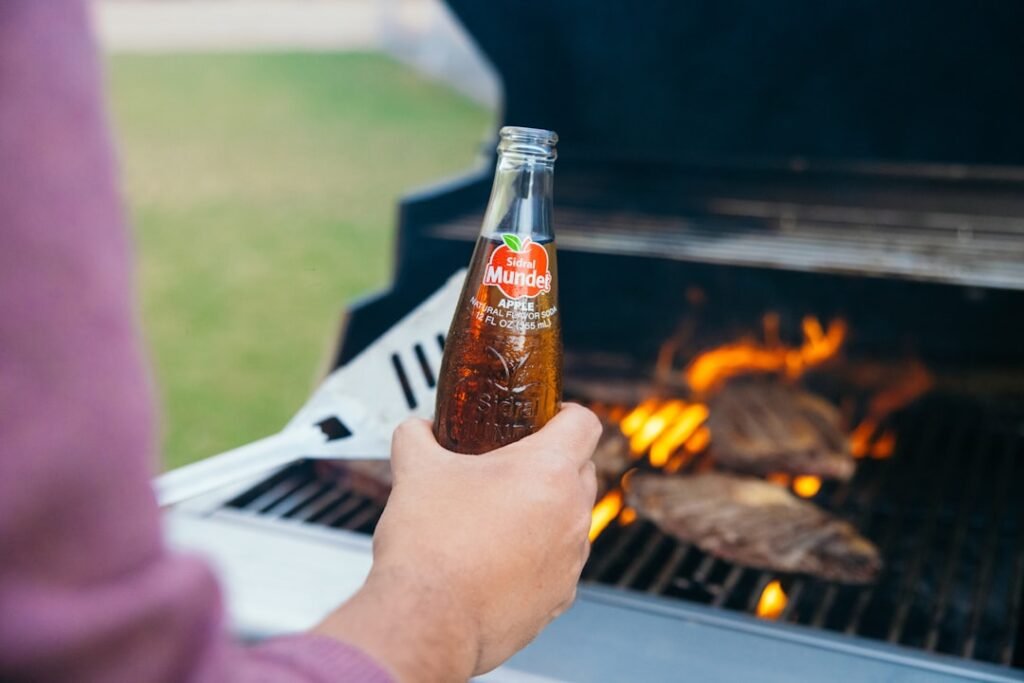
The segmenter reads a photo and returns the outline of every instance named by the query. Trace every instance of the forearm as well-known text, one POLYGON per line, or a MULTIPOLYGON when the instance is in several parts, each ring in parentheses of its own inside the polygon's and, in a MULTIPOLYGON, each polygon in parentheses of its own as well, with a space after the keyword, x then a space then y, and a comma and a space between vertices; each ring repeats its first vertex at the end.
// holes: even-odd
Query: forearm
POLYGON ((115 188, 115 166, 106 132, 96 58, 89 41, 84 5, 68 1, 6 0, 0 4, 0 339, 0 555, 0 672, 35 680, 123 680, 131 673, 138 680, 180 680, 192 670, 174 650, 190 646, 198 651, 219 628, 216 585, 199 563, 167 557, 160 543, 159 520, 149 487, 152 422, 148 386, 135 336, 125 238, 115 188), (194 595, 183 609, 180 592, 186 590, 194 595), (170 628, 178 633, 178 642, 163 637, 170 628), (104 653, 103 643, 118 644, 104 653), (202 608, 191 600, 213 603, 202 608))
POLYGON ((472 673, 478 657, 479 644, 472 638, 479 630, 458 607, 464 596, 448 595, 445 581, 432 581, 428 570, 421 568, 409 570, 375 567, 363 589, 316 628, 313 632, 351 643, 384 664, 401 683, 430 683, 467 681, 472 673))
POLYGON ((116 169, 107 134, 97 56, 89 36, 87 13, 82 0, 0 0, 0 457, 0 680, 137 682, 273 680, 278 681, 330 681, 347 672, 359 681, 387 681, 385 674, 357 651, 317 638, 280 641, 249 650, 231 645, 223 635, 219 591, 210 571, 200 562, 170 554, 161 542, 159 513, 150 487, 153 426, 148 383, 135 331, 127 241, 116 189, 116 169))

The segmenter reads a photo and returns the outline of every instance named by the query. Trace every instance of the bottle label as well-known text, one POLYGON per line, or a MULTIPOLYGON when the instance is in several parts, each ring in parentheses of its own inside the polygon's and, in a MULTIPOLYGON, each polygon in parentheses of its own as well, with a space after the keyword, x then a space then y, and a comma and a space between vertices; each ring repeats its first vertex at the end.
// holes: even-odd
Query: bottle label
POLYGON ((551 291, 552 276, 549 269, 548 254, 542 245, 535 243, 528 237, 505 233, 500 236, 503 243, 492 251, 484 273, 482 284, 486 286, 496 286, 509 299, 531 299, 551 291))

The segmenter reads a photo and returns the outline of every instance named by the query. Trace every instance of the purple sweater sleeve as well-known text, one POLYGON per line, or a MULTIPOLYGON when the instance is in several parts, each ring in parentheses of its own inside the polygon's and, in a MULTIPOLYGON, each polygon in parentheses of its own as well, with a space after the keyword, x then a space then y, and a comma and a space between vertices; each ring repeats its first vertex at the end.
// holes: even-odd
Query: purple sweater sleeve
POLYGON ((148 385, 133 320, 127 243, 117 197, 115 165, 106 132, 98 65, 83 0, 0 0, 0 680, 153 683, 188 681, 383 682, 391 680, 381 668, 355 648, 318 636, 295 636, 248 648, 233 644, 224 636, 219 588, 207 567, 198 560, 170 554, 161 541, 158 510, 149 485, 153 422, 148 385))

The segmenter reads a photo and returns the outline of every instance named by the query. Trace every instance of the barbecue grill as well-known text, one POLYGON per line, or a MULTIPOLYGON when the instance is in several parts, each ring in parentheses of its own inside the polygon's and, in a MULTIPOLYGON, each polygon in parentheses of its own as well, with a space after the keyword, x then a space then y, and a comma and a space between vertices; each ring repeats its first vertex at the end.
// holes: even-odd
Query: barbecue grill
MULTIPOLYGON (((877 582, 863 587, 752 569, 718 559, 640 519, 614 518, 596 539, 577 605, 493 678, 500 680, 628 681, 713 680, 987 681, 1024 680, 1024 417, 1024 92, 1017 85, 1024 74, 1023 7, 1016 3, 840 3, 778 2, 604 4, 451 0, 450 5, 501 75, 506 95, 502 121, 556 129, 561 137, 555 212, 566 354, 566 387, 572 398, 603 407, 682 374, 672 361, 755 330, 769 310, 783 330, 798 328, 801 317, 842 318, 850 327, 842 371, 854 375, 871 363, 926 366, 933 379, 928 393, 887 414, 877 430, 898 435, 885 457, 865 457, 850 483, 825 483, 812 496, 814 503, 851 522, 879 546, 886 566, 877 582), (768 616, 759 607, 770 585, 785 595, 784 603, 768 616), (666 364, 665 342, 682 338, 666 364)), ((268 468, 174 507, 167 516, 172 539, 210 555, 227 579, 229 605, 240 632, 255 637, 307 626, 358 586, 369 566, 369 536, 381 511, 380 504, 321 474, 324 468, 306 457, 332 453, 318 444, 363 435, 362 413, 331 414, 333 392, 323 392, 292 423, 306 441, 282 438, 271 444, 268 468)), ((350 309, 334 363, 340 374, 363 366, 346 397, 388 403, 370 433, 376 435, 401 414, 428 411, 457 281, 445 281, 469 260, 488 196, 491 162, 482 170, 404 199, 401 205, 395 275, 390 289, 350 309), (428 316, 418 306, 437 288, 428 316)), ((828 374, 810 374, 802 381, 861 421, 869 401, 828 374)), ((382 455, 371 438, 354 447, 368 458, 382 455)), ((202 473, 180 472, 179 491, 202 473)))

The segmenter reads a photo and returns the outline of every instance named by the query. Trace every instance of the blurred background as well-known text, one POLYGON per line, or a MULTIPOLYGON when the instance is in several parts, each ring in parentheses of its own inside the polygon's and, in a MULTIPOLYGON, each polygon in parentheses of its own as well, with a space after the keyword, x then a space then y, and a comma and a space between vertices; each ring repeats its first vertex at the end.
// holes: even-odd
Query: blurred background
POLYGON ((94 4, 94 22, 106 55, 110 104, 121 157, 124 189, 135 235, 142 320, 162 406, 164 467, 173 468, 277 431, 302 404, 326 369, 326 357, 335 342, 341 311, 349 301, 383 286, 388 279, 395 206, 401 194, 474 165, 495 117, 500 95, 495 77, 439 1, 427 0, 100 0, 94 4))

